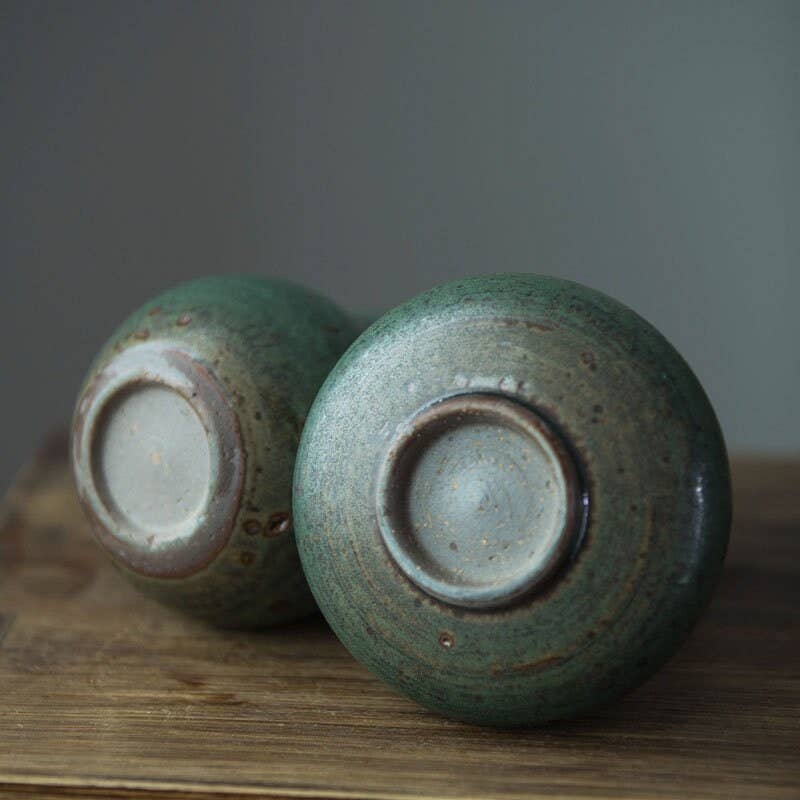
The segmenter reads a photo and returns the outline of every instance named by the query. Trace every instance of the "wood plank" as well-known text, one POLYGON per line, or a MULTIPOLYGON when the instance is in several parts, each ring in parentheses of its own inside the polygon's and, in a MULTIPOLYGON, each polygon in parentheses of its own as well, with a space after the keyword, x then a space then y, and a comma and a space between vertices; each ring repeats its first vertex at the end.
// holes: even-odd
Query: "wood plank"
POLYGON ((409 798, 800 798, 800 462, 738 461, 735 466, 736 522, 723 580, 711 608, 679 654, 653 679, 616 705, 581 719, 523 732, 485 730, 445 720, 392 693, 352 659, 319 618, 259 634, 215 631, 137 596, 96 551, 76 502, 66 468, 64 441, 58 437, 47 444, 11 490, 0 515, 0 794, 22 797, 140 797, 409 798))

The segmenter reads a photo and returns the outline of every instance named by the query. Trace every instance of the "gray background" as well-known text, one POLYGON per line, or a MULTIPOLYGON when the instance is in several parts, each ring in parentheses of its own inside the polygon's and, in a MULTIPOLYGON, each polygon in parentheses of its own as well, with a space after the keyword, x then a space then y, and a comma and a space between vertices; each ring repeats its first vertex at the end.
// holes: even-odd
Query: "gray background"
POLYGON ((49 426, 67 418, 83 370, 115 324, 150 295, 183 279, 216 272, 261 272, 306 282, 353 309, 387 307, 448 278, 501 270, 545 272, 573 278, 617 296, 657 325, 685 355, 710 392, 732 450, 799 452, 800 430, 795 407, 800 388, 797 306, 800 283, 800 2, 261 3, 39 3, 26 0, 0 5, 0 383, 5 441, 0 449, 0 490, 49 426))

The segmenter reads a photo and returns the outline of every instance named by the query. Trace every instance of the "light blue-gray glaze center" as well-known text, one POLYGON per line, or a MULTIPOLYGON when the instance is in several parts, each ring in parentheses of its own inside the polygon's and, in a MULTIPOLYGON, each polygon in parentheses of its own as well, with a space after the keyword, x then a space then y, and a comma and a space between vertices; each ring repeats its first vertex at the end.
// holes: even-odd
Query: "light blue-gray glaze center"
POLYGON ((108 511, 121 522, 120 529, 137 538, 144 533, 153 540, 165 543, 179 538, 196 527, 196 517, 206 504, 211 472, 210 453, 207 433, 197 414, 188 401, 171 388, 155 384, 129 386, 110 400, 101 417, 93 449, 92 468, 96 486, 108 511))
POLYGON ((569 463, 534 415, 510 399, 469 396, 449 399, 419 416, 391 450, 379 494, 381 534, 392 556, 409 578, 432 595, 460 606, 495 606, 515 598, 546 577, 560 561, 574 533, 572 523, 575 482, 569 463))

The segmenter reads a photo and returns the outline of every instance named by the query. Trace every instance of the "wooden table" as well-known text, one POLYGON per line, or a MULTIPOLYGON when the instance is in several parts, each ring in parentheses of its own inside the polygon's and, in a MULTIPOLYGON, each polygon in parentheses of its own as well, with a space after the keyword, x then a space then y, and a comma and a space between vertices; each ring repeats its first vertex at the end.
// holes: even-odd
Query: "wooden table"
POLYGON ((3 505, 0 531, 0 796, 205 798, 253 795, 286 798, 553 798, 800 798, 800 462, 741 460, 735 463, 736 518, 726 570, 713 604, 687 644, 662 672, 619 704, 579 720, 523 732, 485 730, 441 719, 384 687, 349 656, 320 619, 257 634, 213 631, 136 595, 95 550, 70 486, 63 438, 53 438, 24 471, 3 505))

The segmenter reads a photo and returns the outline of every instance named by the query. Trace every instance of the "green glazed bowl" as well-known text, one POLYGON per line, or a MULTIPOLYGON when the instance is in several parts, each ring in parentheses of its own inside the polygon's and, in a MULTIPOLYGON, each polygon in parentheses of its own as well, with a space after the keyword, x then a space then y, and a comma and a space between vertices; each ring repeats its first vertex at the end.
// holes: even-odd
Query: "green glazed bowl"
POLYGON ((730 519, 729 471, 722 435, 708 399, 684 360, 652 326, 620 303, 575 283, 546 277, 498 275, 443 285, 390 312, 365 331, 339 362, 320 390, 303 432, 295 474, 294 503, 297 541, 304 569, 317 603, 341 640, 359 660, 396 689, 448 717, 495 726, 529 725, 572 716, 614 699, 658 669, 683 640, 709 599, 725 555, 730 519))
POLYGON ((144 592, 217 624, 232 627, 268 625, 298 618, 316 609, 303 576, 295 545, 291 507, 291 482, 297 446, 307 411, 321 382, 358 331, 342 312, 319 296, 293 284, 253 277, 213 277, 184 284, 155 298, 131 316, 110 339, 93 364, 78 398, 72 429, 72 463, 79 496, 98 541, 124 573, 144 592))

